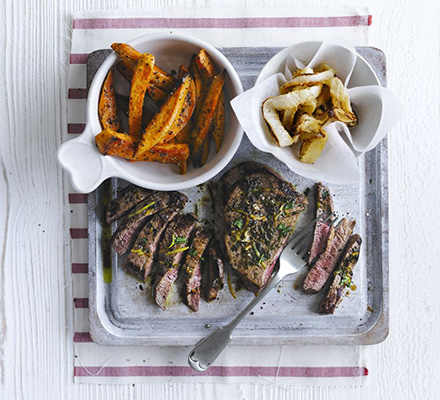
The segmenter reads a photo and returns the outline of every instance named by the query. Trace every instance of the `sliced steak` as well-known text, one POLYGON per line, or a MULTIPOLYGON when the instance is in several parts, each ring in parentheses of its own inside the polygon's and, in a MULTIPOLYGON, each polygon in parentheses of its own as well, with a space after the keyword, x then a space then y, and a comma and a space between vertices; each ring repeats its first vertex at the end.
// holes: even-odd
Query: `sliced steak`
POLYGON ((162 241, 161 241, 156 264, 156 276, 154 290, 154 298, 157 305, 164 309, 166 308, 166 301, 172 286, 178 276, 181 264, 187 251, 190 247, 192 233, 196 226, 197 222, 197 217, 192 214, 177 215, 166 228, 162 241))
POLYGON ((346 288, 350 286, 353 273, 353 269, 359 258, 360 248, 362 243, 362 239, 358 234, 354 234, 349 239, 337 268, 336 269, 333 274, 333 280, 329 289, 320 306, 319 311, 322 314, 333 314, 335 310, 341 301, 346 288))
POLYGON ((219 291, 224 288, 224 268, 222 260, 218 256, 216 251, 214 247, 210 247, 208 254, 208 258, 203 271, 204 276, 204 286, 203 288, 204 296, 207 301, 211 301, 215 300, 218 296, 219 291))
MULTIPOLYGON (((325 249, 330 232, 330 224, 319 220, 316 223, 308 263, 312 264, 316 261, 318 257, 325 249)), ((334 213, 332 197, 328 188, 321 183, 316 183, 316 218, 322 217, 323 220, 328 215, 334 213)))
POLYGON ((181 209, 180 207, 174 206, 160 211, 155 215, 150 220, 143 228, 139 234, 127 258, 124 263, 124 268, 127 272, 137 276, 140 281, 145 281, 151 273, 154 261, 154 258, 157 253, 159 243, 163 233, 168 223, 178 214, 181 209))
POLYGON ((107 223, 109 224, 125 215, 139 203, 144 200, 153 193, 151 190, 145 189, 135 186, 127 186, 119 193, 117 197, 110 202, 107 209, 106 216, 107 223))
POLYGON ((306 293, 317 293, 324 285, 334 269, 346 245, 355 225, 355 221, 349 221, 344 218, 335 230, 334 237, 329 239, 328 244, 324 252, 321 254, 316 262, 309 272, 304 281, 303 288, 306 293))
POLYGON ((241 163, 238 167, 238 171, 229 171, 225 180, 221 182, 220 189, 225 186, 225 182, 230 183, 234 181, 227 178, 235 174, 236 180, 234 185, 227 191, 226 200, 220 197, 219 201, 225 201, 224 209, 216 213, 216 225, 224 224, 217 231, 220 242, 231 266, 242 276, 248 289, 256 292, 264 287, 273 270, 276 261, 291 236, 299 215, 307 207, 307 199, 290 184, 260 164, 250 163, 245 169, 241 163))
POLYGON ((182 268, 184 275, 183 298, 188 307, 194 311, 198 311, 199 307, 201 279, 201 264, 203 260, 205 251, 213 235, 202 228, 198 228, 193 236, 192 243, 188 251, 185 262, 182 268))
POLYGON ((181 193, 173 191, 174 192, 154 192, 143 201, 136 206, 135 208, 119 226, 112 237, 112 245, 115 251, 120 254, 126 253, 132 246, 137 234, 149 220, 151 216, 164 209, 170 206, 175 206, 179 208, 183 208, 187 200, 187 197, 181 193))

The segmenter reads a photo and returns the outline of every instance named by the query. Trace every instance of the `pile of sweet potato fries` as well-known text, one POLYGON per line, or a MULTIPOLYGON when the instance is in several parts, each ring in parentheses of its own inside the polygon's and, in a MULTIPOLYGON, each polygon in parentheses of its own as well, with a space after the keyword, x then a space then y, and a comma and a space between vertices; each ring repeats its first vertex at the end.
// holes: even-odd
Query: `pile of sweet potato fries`
POLYGON ((223 139, 225 127, 225 108, 223 88, 225 80, 225 71, 218 73, 204 48, 194 54, 188 67, 180 66, 177 80, 172 74, 168 74, 156 65, 154 55, 147 53, 141 54, 128 44, 114 43, 111 47, 119 55, 120 59, 115 68, 131 85, 129 98, 114 92, 114 67, 110 69, 104 81, 99 100, 98 113, 103 130, 95 138, 96 144, 101 154, 121 157, 129 161, 151 161, 178 165, 182 175, 186 173, 188 159, 192 160, 194 166, 198 167, 204 165, 209 155, 211 138, 212 136, 218 153, 223 139), (146 96, 156 104, 158 111, 155 113, 145 106, 146 96), (128 116, 128 132, 123 131, 120 115, 128 116))

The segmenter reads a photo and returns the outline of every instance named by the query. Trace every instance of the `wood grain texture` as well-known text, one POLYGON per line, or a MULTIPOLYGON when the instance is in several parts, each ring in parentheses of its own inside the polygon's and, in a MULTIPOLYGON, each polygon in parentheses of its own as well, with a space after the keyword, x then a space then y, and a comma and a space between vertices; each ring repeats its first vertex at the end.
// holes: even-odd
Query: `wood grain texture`
MULTIPOLYGON (((440 144, 438 129, 440 120, 439 101, 439 6, 437 1, 388 1, 374 0, 367 2, 374 21, 370 31, 370 44, 384 50, 388 61, 388 86, 405 104, 407 113, 389 137, 391 326, 389 338, 384 343, 368 349, 371 376, 368 384, 361 388, 314 387, 310 388, 244 384, 237 388, 199 384, 109 385, 74 385, 72 377, 73 360, 72 333, 72 291, 70 267, 67 263, 69 252, 67 194, 62 190, 65 178, 55 161, 55 150, 66 136, 67 122, 66 110, 71 17, 74 11, 139 7, 145 6, 144 1, 90 0, 7 0, 0 3, 0 39, 2 56, 0 60, 0 111, 2 126, 0 139, 0 399, 134 400, 143 399, 302 399, 436 399, 440 389, 439 339, 440 323, 438 308, 440 301, 438 262, 440 254, 436 224, 440 216, 437 200, 440 188, 440 158, 437 154, 440 144)), ((238 6, 235 0, 198 1, 156 0, 148 3, 150 7, 172 6, 185 3, 188 8, 215 4, 232 8, 238 6)), ((298 5, 305 6, 339 5, 339 1, 309 0, 298 5)), ((272 7, 266 0, 244 1, 240 4, 264 7, 272 7)), ((364 6, 366 1, 354 0, 351 5, 364 6)), ((279 7, 292 1, 283 0, 276 3, 279 7)))

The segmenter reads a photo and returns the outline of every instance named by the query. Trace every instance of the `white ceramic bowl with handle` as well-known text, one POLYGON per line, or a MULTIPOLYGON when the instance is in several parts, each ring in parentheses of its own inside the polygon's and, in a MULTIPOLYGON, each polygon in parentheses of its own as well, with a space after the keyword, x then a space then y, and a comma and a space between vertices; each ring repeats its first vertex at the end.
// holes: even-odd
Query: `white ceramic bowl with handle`
POLYGON ((103 82, 110 67, 119 61, 117 54, 113 53, 107 58, 97 72, 90 87, 87 100, 86 124, 84 132, 78 137, 62 144, 58 150, 58 160, 62 167, 69 173, 71 182, 75 190, 84 193, 88 193, 94 190, 106 179, 112 177, 118 177, 145 188, 157 190, 178 190, 192 187, 207 181, 213 177, 225 167, 235 154, 242 140, 243 131, 229 105, 229 101, 243 91, 241 83, 237 73, 234 68, 224 55, 214 47, 200 39, 185 35, 170 33, 162 33, 141 36, 128 43, 140 52, 149 52, 155 56, 156 64, 166 71, 178 70, 180 64, 189 65, 192 55, 203 48, 207 51, 218 71, 226 70, 226 77, 224 89, 226 108, 226 125, 224 138, 220 151, 216 153, 213 145, 207 161, 203 167, 195 168, 190 165, 186 175, 180 175, 178 169, 175 165, 162 164, 154 162, 129 162, 122 158, 100 154, 95 144, 95 136, 102 131, 98 115, 98 105, 100 93, 103 82))

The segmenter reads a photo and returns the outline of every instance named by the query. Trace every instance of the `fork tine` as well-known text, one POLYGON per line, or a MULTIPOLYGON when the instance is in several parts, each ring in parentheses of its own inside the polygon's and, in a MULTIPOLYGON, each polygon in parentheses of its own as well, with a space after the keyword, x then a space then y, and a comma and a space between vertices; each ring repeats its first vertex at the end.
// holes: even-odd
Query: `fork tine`
MULTIPOLYGON (((301 247, 297 250, 296 254, 299 255, 305 250, 309 250, 308 249, 310 245, 310 240, 305 240, 307 241, 301 241, 301 247)), ((330 221, 328 225, 330 227, 336 223, 337 220, 338 222, 339 217, 335 217, 334 219, 330 221)), ((342 221, 341 221, 337 224, 339 225, 342 221)), ((299 246, 299 243, 296 245, 299 246)))
MULTIPOLYGON (((308 227, 307 227, 297 234, 295 235, 291 241, 292 245, 292 249, 298 245, 304 238, 305 237, 307 237, 310 232, 313 232, 315 225, 316 222, 322 218, 322 215, 321 215, 311 222, 308 227), (295 243, 292 242, 296 241, 295 242, 295 243)), ((321 221, 323 222, 327 222, 333 214, 329 214, 321 221)))

